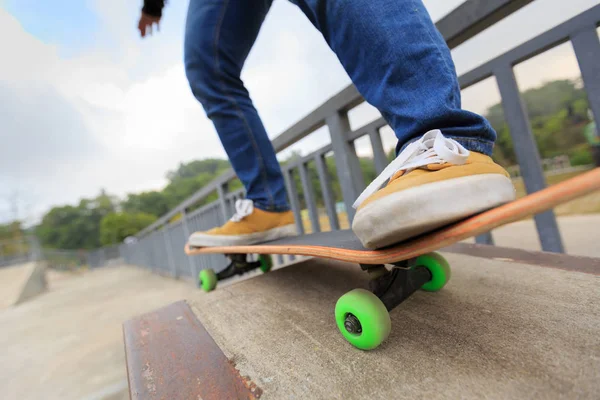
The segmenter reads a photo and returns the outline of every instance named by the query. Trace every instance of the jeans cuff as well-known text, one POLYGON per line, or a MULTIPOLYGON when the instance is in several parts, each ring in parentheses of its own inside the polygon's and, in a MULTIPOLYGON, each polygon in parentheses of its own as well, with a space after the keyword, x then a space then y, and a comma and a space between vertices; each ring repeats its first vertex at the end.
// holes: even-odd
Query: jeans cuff
POLYGON ((255 207, 263 211, 272 212, 285 212, 290 210, 291 209, 289 205, 285 204, 281 205, 277 205, 260 202, 254 202, 254 207, 255 207))
MULTIPOLYGON (((468 150, 474 152, 483 153, 484 155, 491 156, 494 146, 494 142, 488 140, 476 138, 472 138, 458 137, 450 135, 443 135, 448 138, 455 140, 468 150)), ((408 145, 415 141, 420 139, 422 137, 420 136, 410 140, 406 142, 397 150, 396 155, 400 154, 408 145)))

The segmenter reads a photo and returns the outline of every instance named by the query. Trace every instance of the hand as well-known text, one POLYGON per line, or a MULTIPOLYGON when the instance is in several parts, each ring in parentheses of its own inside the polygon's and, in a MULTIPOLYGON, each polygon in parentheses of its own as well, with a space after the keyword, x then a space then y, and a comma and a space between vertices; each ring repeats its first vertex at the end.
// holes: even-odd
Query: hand
POLYGON ((138 25, 138 30, 140 31, 141 37, 145 37, 147 32, 151 35, 152 33, 153 24, 157 24, 157 31, 159 31, 160 17, 156 17, 146 14, 142 12, 138 25))

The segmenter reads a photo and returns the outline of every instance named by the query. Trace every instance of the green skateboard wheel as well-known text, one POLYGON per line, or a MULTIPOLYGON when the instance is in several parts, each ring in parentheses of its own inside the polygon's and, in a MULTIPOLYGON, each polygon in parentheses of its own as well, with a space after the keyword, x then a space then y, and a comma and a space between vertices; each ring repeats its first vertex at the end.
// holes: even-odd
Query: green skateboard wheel
POLYGON ((272 266, 273 265, 271 256, 267 255, 261 255, 259 256, 260 268, 263 273, 269 272, 271 270, 272 266))
POLYGON ((434 292, 442 289, 451 278, 451 270, 449 264, 445 258, 438 253, 433 252, 419 256, 416 260, 416 266, 422 266, 428 269, 432 276, 432 279, 421 287, 422 290, 434 292))
POLYGON ((384 304, 379 298, 369 291, 362 289, 355 289, 340 297, 337 302, 335 308, 335 315, 336 323, 340 331, 346 340, 356 347, 363 350, 371 350, 379 346, 388 336, 391 330, 391 322, 389 314, 384 304))
POLYGON ((213 269, 204 269, 199 272, 199 282, 201 287, 205 292, 209 292, 215 289, 217 285, 217 277, 213 269))

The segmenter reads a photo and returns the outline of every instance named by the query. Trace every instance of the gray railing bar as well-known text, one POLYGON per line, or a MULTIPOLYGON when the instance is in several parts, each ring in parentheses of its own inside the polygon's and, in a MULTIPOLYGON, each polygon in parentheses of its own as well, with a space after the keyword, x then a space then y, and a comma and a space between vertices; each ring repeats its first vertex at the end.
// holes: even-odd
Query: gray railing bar
POLYGON ((443 18, 436 25, 437 29, 441 32, 450 48, 454 48, 463 43, 504 18, 532 2, 534 0, 471 0, 464 2, 443 18))
MULTIPOLYGON (((595 24, 581 28, 583 29, 571 37, 572 44, 577 58, 588 99, 589 106, 592 111, 595 121, 600 121, 600 42, 595 24)), ((600 127, 600 122, 596 124, 600 127)))
MULTIPOLYGON (((191 233, 188 224, 188 216, 185 209, 181 211, 182 215, 181 219, 182 221, 182 227, 184 235, 185 241, 186 243, 191 233)), ((195 280, 195 266, 192 257, 187 256, 188 261, 190 270, 191 277, 195 280)))
POLYGON ((223 217, 226 220, 228 217, 228 212, 226 202, 226 192, 228 184, 224 182, 224 184, 217 185, 217 187, 218 199, 223 217))
POLYGON ((211 202, 189 213, 188 215, 190 218, 203 213, 211 209, 219 207, 219 206, 218 202, 211 202))
POLYGON ((576 16, 505 53, 460 76, 459 82, 462 89, 473 85, 493 75, 493 71, 496 66, 505 64, 514 65, 533 57, 551 48, 568 41, 571 35, 575 32, 580 31, 582 26, 586 27, 597 26, 600 19, 600 5, 591 8, 576 16))
POLYGON ((297 232, 300 236, 305 233, 302 221, 301 210, 298 194, 294 181, 293 176, 293 172, 290 168, 286 170, 282 171, 283 173, 287 189, 290 204, 295 217, 295 220, 297 228, 297 232))
POLYGON ((235 178, 235 174, 233 170, 227 170, 215 179, 214 181, 202 188, 159 219, 152 224, 145 228, 136 235, 138 238, 143 236, 147 233, 153 231, 163 223, 171 218, 183 209, 187 209, 214 191, 219 184, 223 184, 235 178))
POLYGON ((300 177, 304 195, 305 202, 306 202, 310 220, 311 220, 312 232, 320 232, 321 230, 319 220, 319 216, 316 201, 316 197, 314 193, 314 189, 310 181, 309 176, 307 165, 303 162, 299 167, 300 177))
POLYGON ((387 156, 383 147, 381 136, 379 129, 373 129, 368 133, 371 144, 376 172, 379 174, 383 171, 388 164, 387 156))
POLYGON ((479 235, 475 237, 475 240, 477 244, 494 245, 494 241, 491 232, 486 232, 486 233, 479 235))
POLYGON ((224 197, 228 200, 233 200, 234 202, 239 198, 240 198, 244 197, 245 189, 241 188, 232 192, 226 193, 228 194, 224 197))
POLYGON ((386 120, 382 117, 380 117, 375 120, 353 131, 347 132, 346 136, 350 142, 352 142, 358 139, 363 136, 368 135, 371 131, 380 129, 388 124, 386 120))
POLYGON ((347 114, 343 113, 336 113, 327 119, 327 123, 329 127, 338 177, 341 187, 349 223, 352 222, 355 212, 352 205, 364 187, 364 180, 360 166, 359 160, 356 154, 354 143, 349 143, 344 134, 350 130, 347 114))
POLYGON ((301 120, 272 140, 273 146, 277 152, 286 148, 297 142, 314 131, 324 126, 327 118, 340 110, 347 110, 352 108, 364 101, 357 90, 354 85, 350 85, 332 97, 301 120))
MULTIPOLYGON (((532 193, 545 188, 546 182, 538 150, 530 125, 511 64, 506 64, 498 67, 494 71, 501 96, 504 112, 513 143, 515 152, 527 192, 532 193)), ((534 216, 543 251, 564 252, 559 230, 553 211, 551 210, 534 216)))
POLYGON ((304 163, 312 161, 314 158, 320 155, 323 155, 333 150, 333 145, 329 144, 312 152, 305 156, 303 156, 296 162, 294 164, 291 168, 293 168, 299 165, 299 163, 304 163))
POLYGON ((177 273, 175 264, 172 252, 172 247, 170 237, 170 232, 169 228, 165 228, 164 230, 163 228, 163 235, 165 247, 166 247, 167 259, 169 266, 172 272, 172 277, 177 277, 177 273))
POLYGON ((331 178, 323 155, 317 155, 314 159, 318 175, 326 211, 329 219, 331 230, 339 230, 340 228, 339 222, 335 205, 335 201, 331 185, 331 178))

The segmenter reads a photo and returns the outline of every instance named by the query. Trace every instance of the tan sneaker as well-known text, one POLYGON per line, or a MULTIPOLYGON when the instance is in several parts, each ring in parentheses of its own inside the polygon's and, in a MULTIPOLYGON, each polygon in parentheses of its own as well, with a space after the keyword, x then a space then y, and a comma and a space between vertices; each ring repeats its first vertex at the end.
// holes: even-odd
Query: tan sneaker
POLYGON ((507 171, 486 155, 467 150, 456 141, 445 137, 438 129, 427 133, 422 138, 406 147, 398 156, 373 182, 359 197, 354 205, 357 211, 351 227, 364 246, 371 249, 384 247, 432 230, 515 199, 515 190, 507 171), (388 180, 387 186, 379 189, 388 180))
POLYGON ((221 227, 217 227, 207 231, 195 232, 189 236, 189 244, 196 247, 245 245, 278 239, 283 237, 296 235, 296 228, 292 211, 280 212, 268 212, 254 207, 252 200, 245 199, 236 201, 236 212, 230 220, 221 227))

